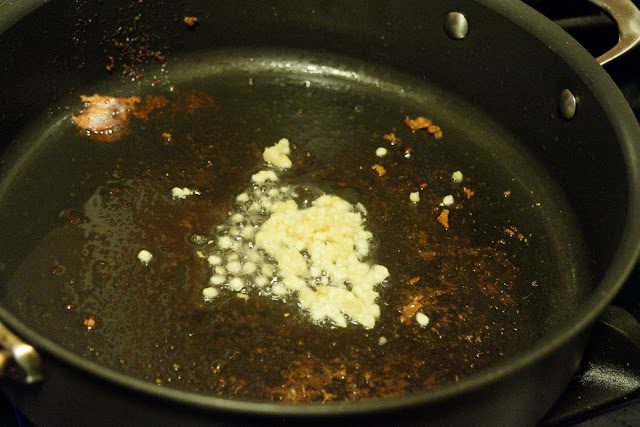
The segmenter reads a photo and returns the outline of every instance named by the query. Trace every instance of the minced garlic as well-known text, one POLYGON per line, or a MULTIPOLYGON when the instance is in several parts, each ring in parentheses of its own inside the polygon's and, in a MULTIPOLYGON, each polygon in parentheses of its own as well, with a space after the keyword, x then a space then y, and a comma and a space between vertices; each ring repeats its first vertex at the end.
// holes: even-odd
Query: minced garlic
POLYGON ((445 196, 440 204, 440 206, 450 206, 454 204, 454 198, 452 195, 449 195, 445 196))
POLYGON ((290 148, 288 139, 282 137, 278 143, 271 147, 264 148, 263 156, 264 160, 276 167, 284 169, 288 169, 292 166, 292 162, 288 156, 290 153, 290 148))
POLYGON ((151 261, 153 257, 152 253, 146 250, 141 250, 138 254, 137 256, 140 261, 146 265, 151 261))
POLYGON ((415 316, 417 322, 420 326, 425 327, 429 324, 429 317, 424 314, 420 312, 417 312, 415 316))
MULTIPOLYGON (((296 201, 297 195, 293 187, 277 185, 278 177, 273 170, 263 170, 251 177, 252 186, 238 196, 236 207, 225 222, 217 227, 213 248, 207 256, 213 272, 209 285, 245 294, 250 287, 260 291, 260 295, 298 300, 301 308, 308 312, 314 321, 332 320, 336 325, 346 327, 349 319, 368 328, 374 327, 381 310, 376 302, 378 295, 375 288, 390 275, 386 267, 367 261, 372 234, 364 228, 366 209, 362 204, 353 205, 337 196, 321 195, 305 209, 300 209, 296 201)), ((271 156, 275 153, 267 149, 264 154, 265 160, 277 167, 285 167, 271 156)), ((282 140, 275 147, 289 147, 282 140)))
POLYGON ((416 203, 420 201, 420 197, 419 192, 415 191, 417 192, 411 192, 409 197, 412 202, 416 203))
POLYGON ((173 198, 183 199, 187 197, 195 194, 195 191, 186 187, 182 188, 177 187, 173 187, 171 191, 173 198))
POLYGON ((375 301, 378 295, 374 287, 388 277, 389 273, 384 266, 364 263, 360 260, 368 255, 371 233, 364 229, 362 215, 351 204, 336 196, 323 195, 312 203, 312 207, 300 210, 294 200, 276 203, 271 216, 256 234, 256 245, 275 258, 282 282, 287 289, 297 291, 302 308, 308 310, 315 320, 331 319, 339 326, 347 326, 345 314, 355 321, 367 327, 373 327, 380 311, 375 301), (325 285, 315 286, 319 280, 321 284, 323 279, 330 282, 325 285))
POLYGON ((263 184, 267 181, 271 181, 273 182, 278 181, 278 178, 274 171, 268 170, 262 170, 252 176, 252 181, 257 184, 263 184))

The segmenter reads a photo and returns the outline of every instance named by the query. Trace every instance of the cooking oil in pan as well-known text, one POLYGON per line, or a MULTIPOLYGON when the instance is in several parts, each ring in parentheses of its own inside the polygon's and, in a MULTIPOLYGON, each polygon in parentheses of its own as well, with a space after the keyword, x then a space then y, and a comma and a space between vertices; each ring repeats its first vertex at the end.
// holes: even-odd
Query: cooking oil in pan
MULTIPOLYGON (((576 254, 566 253, 572 225, 566 208, 538 178, 541 173, 498 126, 433 90, 422 96, 359 78, 223 67, 203 77, 173 81, 172 91, 162 85, 148 90, 170 101, 144 118, 133 118, 115 141, 105 142, 81 132, 65 114, 55 128, 51 127, 6 178, 0 198, 1 304, 43 336, 90 360, 127 375, 164 386, 229 398, 291 402, 363 399, 404 394, 454 382, 517 354, 549 330, 562 314, 553 310, 558 302, 576 301, 576 254), (266 167, 261 152, 284 136, 291 141, 293 168, 280 174, 281 183, 297 190, 300 208, 324 192, 362 206, 367 229, 372 232, 370 259, 388 268, 390 277, 377 287, 380 315, 371 329, 353 322, 342 328, 327 320, 314 323, 292 295, 274 298, 248 286, 238 293, 221 284, 218 295, 206 302, 202 296, 213 272, 202 252, 251 182, 251 175, 266 167), (428 116, 443 129, 443 138, 407 128, 403 119, 428 116), (186 198, 173 197, 173 187, 194 191, 186 198), (137 256, 144 250, 153 256, 143 262, 137 256)), ((69 106, 76 113, 82 108, 79 100, 69 106)))

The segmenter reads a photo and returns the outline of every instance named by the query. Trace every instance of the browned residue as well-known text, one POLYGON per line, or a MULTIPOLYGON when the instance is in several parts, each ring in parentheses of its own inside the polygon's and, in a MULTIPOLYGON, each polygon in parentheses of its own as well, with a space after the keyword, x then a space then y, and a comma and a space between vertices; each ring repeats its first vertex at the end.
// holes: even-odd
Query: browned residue
POLYGON ((465 194, 467 198, 471 198, 475 193, 474 191, 466 187, 463 187, 463 191, 465 194))
POLYGON ((411 119, 407 116, 404 120, 405 125, 407 125, 410 129, 414 131, 422 129, 426 129, 433 124, 432 120, 422 116, 420 116, 415 119, 411 119))
POLYGON ((527 240, 525 236, 514 226, 512 226, 505 228, 504 231, 507 235, 518 238, 521 241, 525 241, 527 240))
POLYGON ((421 116, 420 116, 415 119, 412 119, 406 116, 404 120, 405 125, 409 127, 413 131, 424 129, 430 134, 434 136, 437 139, 441 139, 443 135, 441 128, 433 123, 431 119, 421 116))
POLYGON ((83 323, 86 327, 90 329, 94 327, 95 327, 96 321, 94 315, 89 315, 89 316, 83 319, 83 323))
POLYGON ((371 170, 372 168, 378 175, 379 176, 383 177, 386 173, 386 169, 382 166, 378 164, 375 164, 371 166, 371 170))
POLYGON ((183 110, 187 113, 191 113, 199 109, 204 108, 210 108, 214 103, 213 97, 209 95, 197 91, 193 91, 189 93, 179 105, 175 105, 177 110, 183 110))
POLYGON ((400 321, 405 324, 411 324, 414 316, 423 306, 423 295, 415 295, 417 296, 412 296, 410 300, 401 308, 401 312, 400 321))
POLYGON ((390 145, 395 145, 400 144, 401 140, 400 138, 396 137, 395 133, 384 134, 382 138, 390 142, 392 144, 390 145))
POLYGON ((450 213, 449 209, 442 209, 442 210, 439 215, 438 214, 437 220, 441 225, 447 229, 449 229, 449 213, 450 213))
POLYGON ((432 135, 437 139, 438 139, 442 138, 443 134, 443 133, 440 127, 432 124, 433 125, 428 126, 427 128, 427 132, 432 135))
POLYGON ((189 27, 194 27, 198 22, 198 17, 194 16, 186 16, 183 18, 183 22, 189 27))
POLYGON ((169 103, 169 101, 166 97, 162 96, 153 95, 149 95, 144 98, 144 100, 132 111, 132 115, 137 118, 144 120, 148 120, 149 116, 152 111, 166 107, 169 103))

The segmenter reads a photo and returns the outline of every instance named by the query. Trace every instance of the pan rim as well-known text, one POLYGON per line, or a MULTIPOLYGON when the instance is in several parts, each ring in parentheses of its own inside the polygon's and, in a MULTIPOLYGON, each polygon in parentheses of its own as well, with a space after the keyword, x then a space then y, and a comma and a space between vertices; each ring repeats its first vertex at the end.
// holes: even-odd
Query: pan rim
MULTIPOLYGON (((175 402, 203 409, 220 409, 244 414, 284 416, 353 415, 399 409, 428 404, 433 405, 464 393, 476 390, 514 374, 532 363, 538 362, 586 330, 596 319, 617 293, 631 271, 640 252, 640 224, 629 220, 612 261, 599 284, 592 292, 587 301, 580 306, 574 319, 541 340, 527 351, 493 367, 472 375, 456 383, 448 384, 434 389, 397 397, 345 403, 335 402, 324 404, 289 404, 230 400, 162 387, 122 374, 85 359, 61 347, 57 344, 31 330, 1 306, 0 317, 17 332, 40 348, 66 363, 107 381, 132 390, 175 402)), ((573 69, 585 82, 601 105, 620 141, 627 142, 621 146, 628 165, 640 165, 640 148, 631 142, 640 139, 640 127, 620 91, 607 74, 579 44, 561 29, 528 6, 517 2, 505 2, 501 0, 475 0, 478 4, 504 17, 537 38, 573 69)), ((629 166, 627 173, 629 181, 629 202, 627 217, 632 218, 640 216, 640 170, 629 166)), ((25 15, 44 2, 34 0, 31 7, 25 7, 25 15)))

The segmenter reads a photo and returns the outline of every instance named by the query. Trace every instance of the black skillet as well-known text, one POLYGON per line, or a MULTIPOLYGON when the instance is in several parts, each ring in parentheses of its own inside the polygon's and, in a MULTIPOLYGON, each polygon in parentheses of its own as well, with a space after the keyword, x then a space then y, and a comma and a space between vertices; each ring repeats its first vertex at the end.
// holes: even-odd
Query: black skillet
MULTIPOLYGON (((40 351, 49 374, 44 382, 30 389, 3 384, 13 401, 35 422, 112 424, 150 422, 242 422, 316 417, 362 418, 415 421, 533 423, 547 411, 577 368, 589 327, 622 283, 637 255, 637 124, 617 89, 597 63, 559 29, 524 5, 498 2, 431 2, 423 4, 219 4, 194 3, 144 4, 58 3, 43 5, 12 26, 39 2, 3 5, 1 104, 4 153, 2 167, 2 319, 40 351), (206 233, 233 208, 233 199, 260 165, 260 150, 285 135, 298 146, 292 157, 300 163, 292 178, 314 195, 323 190, 367 205, 381 260, 393 266, 382 317, 392 321, 410 293, 393 293, 419 274, 425 290, 445 292, 430 306, 434 329, 406 349, 423 359, 404 396, 355 402, 271 403, 243 400, 242 387, 222 387, 212 372, 225 357, 243 359, 232 376, 247 368, 244 389, 271 373, 253 353, 252 343, 266 336, 272 359, 307 337, 321 346, 290 350, 330 355, 325 345, 342 339, 336 354, 351 354, 365 370, 378 363, 393 365, 396 347, 368 358, 388 330, 384 325, 371 331, 318 328, 297 312, 280 323, 270 319, 286 306, 250 297, 249 309, 230 298, 226 312, 217 313, 198 299, 206 274, 189 255, 195 251, 190 233, 206 233), (118 141, 104 143, 82 134, 69 119, 82 108, 78 95, 96 92, 111 95, 154 94, 168 97, 169 107, 151 112, 148 120, 133 121, 118 141), (402 145, 392 146, 384 178, 372 172, 372 152, 392 130, 402 138, 402 145), (152 247, 164 256, 165 267, 151 273, 127 262, 141 247, 152 247), (403 118, 426 114, 444 129, 442 140, 405 128, 403 118), (198 185, 205 196, 181 206, 161 194, 173 185, 198 185), (437 222, 438 198, 449 192, 464 202, 453 211, 449 230, 437 222), (448 181, 452 170, 464 170, 472 197, 448 181), (424 183, 423 204, 414 210, 406 199, 410 188, 424 183), (260 325, 247 321, 255 312, 270 313, 260 325), (88 331, 81 320, 95 313, 97 326, 88 331), (182 19, 197 15, 198 25, 189 28, 182 19), (435 252, 435 260, 415 256, 435 252), (577 98, 575 116, 568 107, 577 98)), ((365 390, 364 375, 352 375, 349 383, 365 390)))

